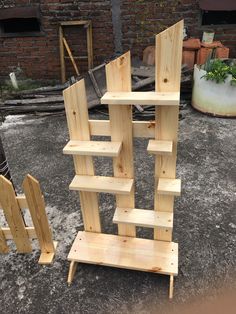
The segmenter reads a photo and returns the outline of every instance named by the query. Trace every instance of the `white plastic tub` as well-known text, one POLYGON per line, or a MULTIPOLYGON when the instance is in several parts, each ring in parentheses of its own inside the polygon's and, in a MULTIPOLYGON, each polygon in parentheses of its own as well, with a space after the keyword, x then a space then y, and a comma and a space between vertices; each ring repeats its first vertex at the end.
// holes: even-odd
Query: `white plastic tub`
POLYGON ((218 83, 208 80, 202 77, 206 74, 206 71, 201 69, 195 64, 194 71, 194 81, 192 97, 192 106, 196 109, 202 112, 218 116, 236 117, 236 86, 231 86, 230 82, 233 76, 229 75, 224 83, 218 83))

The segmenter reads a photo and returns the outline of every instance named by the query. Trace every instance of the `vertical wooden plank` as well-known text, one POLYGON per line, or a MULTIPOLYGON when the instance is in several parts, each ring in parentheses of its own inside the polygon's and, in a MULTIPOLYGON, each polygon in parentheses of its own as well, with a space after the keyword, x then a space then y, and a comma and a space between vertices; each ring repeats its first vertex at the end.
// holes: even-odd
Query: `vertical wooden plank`
POLYGON ((3 232, 0 226, 0 253, 5 254, 9 252, 9 248, 8 248, 6 240, 3 232))
MULTIPOLYGON (((80 81, 74 84, 63 92, 64 97, 66 114, 70 137, 71 140, 90 140, 90 132, 88 118, 89 120, 87 103, 84 80, 80 80, 80 81)), ((81 209, 83 217, 85 231, 97 232, 101 232, 101 228, 99 211, 97 193, 91 192, 80 192, 81 209)), ((76 174, 85 175, 94 175, 94 171, 93 160, 91 156, 73 156, 76 174)))
MULTIPOLYGON (((113 158, 113 168, 115 177, 126 178, 134 178, 133 155, 133 142, 132 119, 132 106, 128 105, 122 105, 114 106, 110 105, 109 110, 111 129, 111 137, 112 141, 122 141, 122 148, 119 157, 113 158)), ((129 92, 131 91, 131 69, 130 52, 127 52, 120 57, 106 65, 107 90, 110 92, 122 91, 129 92)), ((130 195, 117 195, 116 198, 117 207, 123 207, 134 208, 135 204, 134 193, 134 188, 130 195)), ((135 226, 122 224, 118 224, 118 231, 119 235, 128 236, 135 236, 136 234, 135 226)))
POLYGON ((17 201, 14 189, 11 182, 2 176, 0 176, 0 202, 3 208, 6 220, 9 226, 18 252, 21 253, 28 253, 32 251, 31 244, 25 226, 21 211, 17 201))
POLYGON ((92 24, 93 23, 89 22, 87 28, 87 46, 88 62, 88 69, 92 69, 93 67, 93 51, 92 34, 92 24))
MULTIPOLYGON (((180 21, 171 27, 156 36, 156 92, 180 92, 181 67, 183 34, 183 21, 180 21)), ((169 140, 173 141, 173 154, 170 156, 157 156, 155 162, 155 210, 173 212, 174 200, 174 196, 160 195, 157 194, 157 186, 158 178, 175 178, 176 174, 177 142, 179 107, 163 106, 156 107, 156 118, 155 139, 160 140, 169 140)), ((172 239, 172 233, 156 229, 154 231, 154 238, 158 240, 171 241, 172 239)))
POLYGON ((63 84, 66 82, 66 78, 65 61, 64 49, 63 38, 63 29, 61 25, 59 27, 59 42, 60 54, 60 58, 61 74, 61 80, 63 84))
POLYGON ((44 199, 42 195, 41 189, 38 181, 34 178, 28 174, 25 178, 23 182, 23 187, 30 212, 35 229, 36 234, 39 242, 40 248, 43 253, 51 253, 55 252, 51 231, 50 229, 46 212, 44 199))

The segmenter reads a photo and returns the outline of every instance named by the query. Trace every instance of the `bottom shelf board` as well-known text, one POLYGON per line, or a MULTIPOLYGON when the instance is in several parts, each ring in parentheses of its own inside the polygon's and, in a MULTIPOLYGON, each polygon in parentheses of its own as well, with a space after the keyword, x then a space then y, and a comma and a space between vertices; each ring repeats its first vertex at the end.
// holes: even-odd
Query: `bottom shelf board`
POLYGON ((72 246, 68 256, 68 260, 83 263, 94 264, 113 267, 129 269, 156 273, 170 275, 178 275, 178 244, 173 242, 168 242, 145 239, 136 238, 105 234, 80 231, 77 236, 72 246))

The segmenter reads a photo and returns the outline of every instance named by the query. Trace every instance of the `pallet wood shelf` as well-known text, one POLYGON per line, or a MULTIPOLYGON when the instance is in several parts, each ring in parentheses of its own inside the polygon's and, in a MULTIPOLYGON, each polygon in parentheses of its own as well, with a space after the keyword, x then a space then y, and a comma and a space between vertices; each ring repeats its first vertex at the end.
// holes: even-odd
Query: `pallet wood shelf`
POLYGON ((157 193, 160 194, 165 195, 169 195, 180 196, 181 194, 181 180, 179 179, 174 179, 160 178, 158 182, 157 193))
POLYGON ((148 146, 147 149, 148 153, 152 154, 161 155, 171 155, 173 150, 173 143, 172 141, 156 140, 149 140, 148 146))
POLYGON ((164 92, 161 93, 157 92, 106 92, 102 98, 101 99, 101 104, 114 105, 129 105, 127 104, 134 105, 144 105, 167 106, 179 106, 180 93, 164 92))
POLYGON ((69 188, 72 190, 86 191, 93 192, 99 192, 115 194, 130 194, 131 191, 133 186, 134 181, 133 179, 119 178, 100 176, 88 176, 76 175, 71 183, 69 188))
POLYGON ((147 239, 133 238, 107 234, 79 231, 68 256, 68 261, 75 261, 81 263, 95 264, 105 266, 109 266, 156 273, 176 276, 178 273, 178 244, 173 242, 155 241, 147 239))
POLYGON ((94 141, 74 141, 72 140, 67 144, 63 150, 63 154, 76 155, 98 156, 118 157, 119 154, 122 146, 122 142, 116 142, 94 141))
POLYGON ((113 223, 119 223, 132 224, 136 226, 152 228, 156 228, 156 227, 160 228, 171 229, 173 228, 173 213, 165 212, 159 212, 152 210, 137 209, 125 208, 116 208, 115 213, 113 219, 113 223))
POLYGON ((101 104, 108 104, 109 120, 89 120, 84 79, 71 86, 63 92, 69 132, 71 141, 80 141, 74 147, 70 146, 72 142, 65 147, 64 153, 73 155, 76 175, 71 184, 70 189, 79 191, 81 208, 84 225, 84 231, 80 231, 75 239, 68 256, 70 263, 68 278, 68 285, 72 282, 78 263, 88 263, 170 275, 169 298, 173 297, 174 276, 178 275, 178 244, 172 241, 174 209, 174 197, 181 194, 181 181, 176 178, 177 139, 179 110, 183 21, 181 21, 156 36, 155 92, 132 92, 131 79, 131 57, 129 51, 106 65, 107 92, 101 99, 101 104), (135 204, 134 177, 134 162, 133 137, 150 138, 146 153, 155 154, 155 185, 154 210, 136 209, 135 204), (97 192, 115 193, 116 209, 113 221, 118 227, 118 235, 103 234, 101 226, 97 192), (106 150, 103 143, 91 148, 91 136, 109 136, 112 144, 108 147, 109 155, 113 154, 113 177, 96 177, 92 155, 100 156, 106 150), (155 121, 132 121, 132 105, 155 105, 155 121), (136 238, 136 226, 154 228, 153 240, 136 238), (122 143, 122 147, 118 145, 116 149, 109 147, 116 142, 122 143))

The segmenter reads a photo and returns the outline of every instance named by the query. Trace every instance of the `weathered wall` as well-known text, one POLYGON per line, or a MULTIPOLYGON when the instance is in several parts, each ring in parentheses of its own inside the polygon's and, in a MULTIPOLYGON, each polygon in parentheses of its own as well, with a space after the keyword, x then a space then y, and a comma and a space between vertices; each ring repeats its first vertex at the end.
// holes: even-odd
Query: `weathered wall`
MULTIPOLYGON (((0 9, 17 6, 36 4, 40 4, 42 15, 42 24, 44 35, 37 37, 0 38, 0 77, 6 76, 12 69, 12 67, 19 65, 29 77, 44 79, 60 79, 59 45, 58 40, 58 22, 65 20, 92 20, 93 28, 94 58, 95 64, 101 63, 104 59, 108 58, 116 52, 126 51, 131 48, 132 55, 142 56, 142 51, 147 45, 154 44, 154 35, 169 26, 183 18, 188 28, 191 36, 197 36, 201 38, 203 30, 200 25, 200 11, 197 0, 119 0, 44 0, 0 0, 0 9)), ((214 28, 216 33, 216 40, 220 40, 231 49, 231 56, 236 58, 236 27, 229 28, 221 26, 214 28)), ((80 51, 80 55, 85 53, 84 49, 85 45, 85 32, 81 29, 74 30, 70 29, 66 34, 69 42, 75 55, 80 51)), ((69 69, 68 74, 75 74, 68 59, 67 64, 69 69)))
MULTIPOLYGON (((42 27, 44 32, 44 36, 32 37, 0 38, 0 76, 6 76, 11 70, 13 66, 20 65, 27 76, 34 78, 47 79, 60 79, 59 43, 58 38, 58 22, 65 20, 92 20, 93 30, 94 58, 95 63, 99 64, 105 58, 113 54, 114 50, 113 41, 111 9, 109 0, 105 0, 101 1, 97 0, 88 1, 70 0, 5 0, 0 2, 0 9, 5 8, 33 4, 40 4, 42 15, 42 27)), ((68 39, 69 42, 79 43, 73 46, 74 54, 85 45, 85 31, 71 28, 72 35, 68 39)), ((86 54, 86 51, 80 51, 80 55, 86 54)), ((71 68, 69 59, 67 65, 71 68)))
MULTIPOLYGON (((148 45, 154 45, 154 35, 165 29, 167 27, 181 19, 185 19, 185 24, 188 28, 191 37, 197 36, 201 39, 204 29, 210 29, 207 27, 203 28, 200 24, 200 17, 199 0, 158 0, 160 1, 151 0, 147 1, 143 0, 123 0, 121 8, 122 23, 123 45, 124 50, 132 49, 134 55, 135 54, 141 56, 144 48, 148 45)), ((232 57, 236 57, 236 28, 233 26, 223 26, 217 27, 215 26, 210 28, 214 30, 216 34, 215 39, 221 41, 226 46, 230 48, 232 57)))

